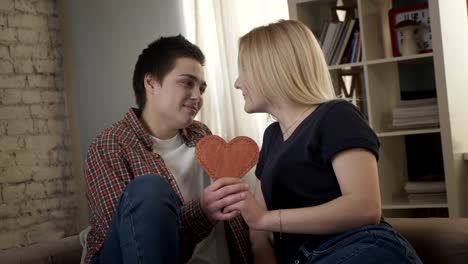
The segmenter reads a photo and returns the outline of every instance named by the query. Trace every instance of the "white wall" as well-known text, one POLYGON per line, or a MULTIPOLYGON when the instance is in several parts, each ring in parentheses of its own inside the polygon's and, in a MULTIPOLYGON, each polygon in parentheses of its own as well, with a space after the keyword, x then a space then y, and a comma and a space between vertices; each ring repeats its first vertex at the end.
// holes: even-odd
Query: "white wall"
POLYGON ((87 147, 95 136, 104 128, 121 118, 130 107, 135 105, 131 81, 133 73, 133 69, 139 54, 150 42, 162 35, 172 35, 182 33, 183 24, 181 0, 138 0, 134 1, 122 0, 67 0, 65 6, 65 12, 67 16, 71 48, 71 63, 77 109, 78 126, 80 131, 81 151, 85 155, 87 147))
POLYGON ((82 171, 84 158, 86 154, 88 146, 96 135, 105 128, 121 118, 130 107, 135 106, 133 91, 131 84, 134 66, 138 56, 147 45, 160 36, 175 35, 183 32, 182 0, 60 0, 64 38, 64 72, 73 151, 73 174, 80 189, 79 207, 76 222, 78 230, 85 228, 88 224, 86 197, 84 193, 82 171))

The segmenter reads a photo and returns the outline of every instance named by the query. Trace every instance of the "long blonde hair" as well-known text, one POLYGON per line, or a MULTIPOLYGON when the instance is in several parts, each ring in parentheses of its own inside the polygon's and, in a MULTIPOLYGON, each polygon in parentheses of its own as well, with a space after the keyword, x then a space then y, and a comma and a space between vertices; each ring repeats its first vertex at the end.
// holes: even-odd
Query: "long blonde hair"
POLYGON ((255 28, 240 38, 239 43, 239 52, 238 61, 240 69, 246 73, 247 82, 261 93, 268 103, 272 103, 277 99, 286 99, 292 102, 307 105, 319 104, 335 98, 335 94, 329 71, 321 48, 313 34, 305 25, 298 21, 292 20, 280 20, 280 21, 255 28))

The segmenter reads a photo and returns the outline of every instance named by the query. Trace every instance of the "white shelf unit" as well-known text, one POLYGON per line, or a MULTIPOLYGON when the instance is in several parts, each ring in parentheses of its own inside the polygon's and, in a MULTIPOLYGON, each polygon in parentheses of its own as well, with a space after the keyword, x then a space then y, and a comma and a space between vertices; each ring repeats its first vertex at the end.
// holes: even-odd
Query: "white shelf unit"
POLYGON ((387 204, 382 204, 382 209, 386 210, 401 209, 411 209, 432 208, 448 208, 447 199, 439 198, 430 198, 426 199, 423 201, 414 202, 409 200, 405 198, 401 198, 400 200, 395 200, 391 202, 393 203, 387 204))
POLYGON ((364 65, 360 62, 356 63, 351 63, 345 64, 333 65, 329 66, 329 70, 330 70, 347 69, 359 67, 361 67, 364 65))
POLYGON ((390 132, 377 133, 377 135, 379 138, 388 137, 400 136, 411 135, 418 135, 436 133, 440 133, 440 128, 430 128, 428 129, 421 129, 405 130, 401 130, 390 132))
MULTIPOLYGON (((468 92, 466 85, 468 81, 468 55, 466 51, 468 46, 468 29, 466 17, 466 0, 441 1, 428 0, 431 25, 433 52, 408 56, 392 57, 388 13, 393 4, 391 0, 344 0, 345 4, 357 7, 362 46, 362 61, 357 63, 329 66, 332 78, 336 80, 336 71, 342 69, 361 69, 363 78, 362 83, 366 113, 370 125, 377 134, 381 142, 381 150, 379 164, 379 174, 383 209, 393 216, 406 216, 410 210, 433 208, 447 208, 450 217, 468 217, 468 194, 465 190, 468 185, 468 162, 466 162, 468 149, 468 92), (415 129, 399 129, 391 128, 391 114, 400 99, 400 73, 402 65, 428 63, 433 65, 434 83, 436 91, 440 123, 440 127, 415 129), (435 134, 440 135, 440 144, 447 195, 447 199, 428 199, 417 202, 410 202, 404 192, 404 185, 408 179, 408 164, 405 137, 422 135, 435 134)), ((338 1, 334 0, 288 0, 290 18, 301 21, 311 29, 316 36, 320 35, 323 21, 332 20, 332 8, 336 6, 338 1)), ((409 0, 408 6, 416 1, 409 0)), ((421 156, 425 150, 421 149, 421 156)))
POLYGON ((426 53, 414 55, 389 58, 372 60, 367 61, 367 65, 380 64, 396 62, 415 61, 419 60, 420 59, 431 58, 433 57, 433 53, 432 52, 430 53, 426 53))

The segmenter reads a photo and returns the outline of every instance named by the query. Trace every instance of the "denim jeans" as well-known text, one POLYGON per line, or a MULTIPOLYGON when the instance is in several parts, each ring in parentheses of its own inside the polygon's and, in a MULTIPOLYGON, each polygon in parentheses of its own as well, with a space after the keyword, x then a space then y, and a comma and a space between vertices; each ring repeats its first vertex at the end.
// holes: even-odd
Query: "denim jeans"
POLYGON ((308 248, 307 242, 301 246, 295 256, 294 260, 294 264, 329 263, 337 264, 342 263, 353 263, 359 264, 376 263, 382 264, 389 263, 412 263, 410 264, 422 263, 410 243, 398 233, 389 224, 381 223, 383 224, 367 226, 349 231, 328 240, 316 249, 312 249, 308 248))
POLYGON ((153 175, 146 175, 137 177, 126 186, 117 205, 103 245, 97 255, 94 256, 91 263, 96 264, 113 263, 111 264, 130 263, 179 263, 178 241, 180 205, 177 197, 168 183, 161 177, 153 175))

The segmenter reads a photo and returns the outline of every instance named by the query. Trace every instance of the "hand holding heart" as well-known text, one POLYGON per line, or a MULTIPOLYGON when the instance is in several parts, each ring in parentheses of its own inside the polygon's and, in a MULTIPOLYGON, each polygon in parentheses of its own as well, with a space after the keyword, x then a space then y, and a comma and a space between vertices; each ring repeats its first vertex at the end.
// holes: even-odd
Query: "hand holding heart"
POLYGON ((204 189, 200 199, 200 204, 202 209, 209 221, 213 224, 215 224, 219 221, 225 221, 239 215, 239 211, 231 210, 230 212, 226 212, 223 210, 225 207, 243 200, 245 198, 249 188, 247 184, 241 182, 240 178, 224 177, 217 180, 211 185, 204 189))
POLYGON ((213 224, 219 221, 226 221, 240 214, 238 210, 231 210, 228 212, 222 209, 244 200, 250 194, 248 190, 248 185, 242 182, 240 178, 244 176, 258 161, 258 147, 254 141, 247 137, 238 137, 227 143, 220 137, 212 135, 203 138, 197 142, 195 152, 197 160, 210 177, 214 179, 214 183, 207 187, 203 192, 200 201, 202 209, 207 217, 213 224))
POLYGON ((237 202, 225 207, 223 212, 227 214, 234 212, 240 212, 244 220, 251 229, 256 230, 262 230, 265 220, 266 216, 267 218, 268 211, 261 207, 254 198, 253 194, 249 192, 245 192, 245 199, 240 200, 237 202))

